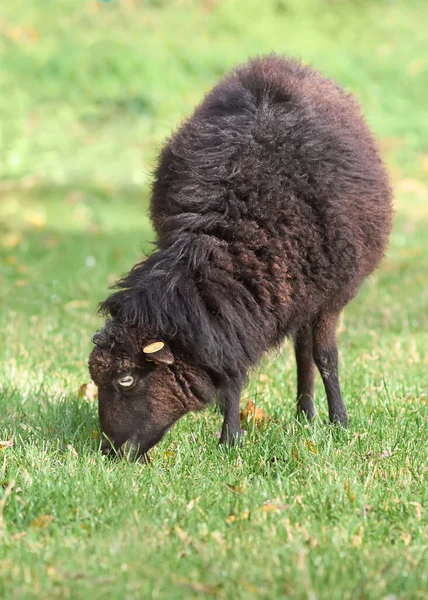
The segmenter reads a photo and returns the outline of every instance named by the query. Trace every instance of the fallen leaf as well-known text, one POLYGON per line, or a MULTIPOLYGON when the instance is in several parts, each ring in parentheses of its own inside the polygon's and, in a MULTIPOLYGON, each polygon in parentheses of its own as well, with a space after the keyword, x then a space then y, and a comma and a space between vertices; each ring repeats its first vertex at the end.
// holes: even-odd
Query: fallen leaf
POLYGON ((30 527, 35 528, 42 529, 46 529, 54 519, 53 515, 40 514, 40 515, 33 520, 30 525, 30 527))
POLYGON ((81 385, 78 394, 78 399, 81 400, 86 399, 91 401, 95 401, 98 396, 98 391, 97 387, 93 381, 81 385))
POLYGON ((14 444, 12 439, 4 441, 0 441, 0 450, 3 450, 7 448, 13 447, 13 443, 14 444))
POLYGON ((308 451, 312 453, 312 454, 316 454, 316 448, 314 442, 310 440, 307 440, 305 443, 305 445, 308 451))
POLYGON ((260 408, 256 406, 253 400, 250 400, 240 414, 240 418, 241 422, 244 422, 250 420, 256 423, 262 423, 268 418, 266 412, 260 408))
POLYGON ((226 483, 224 484, 226 488, 235 493, 242 494, 243 494, 246 489, 246 482, 244 482, 240 485, 231 485, 226 483))

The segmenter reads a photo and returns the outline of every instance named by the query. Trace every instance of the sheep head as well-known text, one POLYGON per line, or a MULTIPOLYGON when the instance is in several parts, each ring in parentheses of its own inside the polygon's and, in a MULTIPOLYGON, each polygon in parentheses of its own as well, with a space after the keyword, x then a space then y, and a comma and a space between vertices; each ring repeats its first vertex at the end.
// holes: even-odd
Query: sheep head
POLYGON ((91 338, 95 345, 89 359, 89 368, 91 376, 98 388, 99 414, 103 454, 117 453, 135 459, 141 458, 162 438, 165 433, 178 419, 189 411, 202 409, 214 396, 215 389, 208 375, 202 370, 189 364, 178 355, 174 354, 166 340, 159 339, 148 329, 135 328, 110 319, 104 327, 91 338))

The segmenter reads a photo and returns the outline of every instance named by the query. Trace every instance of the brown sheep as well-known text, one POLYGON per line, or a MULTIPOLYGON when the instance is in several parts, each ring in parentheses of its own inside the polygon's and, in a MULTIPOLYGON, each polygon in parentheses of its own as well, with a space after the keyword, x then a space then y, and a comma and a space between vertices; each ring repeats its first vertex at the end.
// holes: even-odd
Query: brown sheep
POLYGON ((315 364, 324 382, 331 422, 348 423, 339 385, 336 326, 340 313, 384 255, 391 227, 391 193, 386 172, 375 144, 353 97, 312 69, 296 61, 272 55, 252 60, 225 76, 163 147, 152 190, 151 215, 157 235, 157 252, 137 265, 117 284, 118 289, 100 307, 109 318, 104 328, 92 337, 95 345, 89 360, 90 373, 99 389, 99 410, 104 454, 127 446, 135 457, 144 455, 184 413, 204 408, 218 393, 224 416, 220 442, 233 444, 240 436, 239 402, 249 369, 257 364, 266 351, 279 346, 286 336, 293 337, 297 364, 297 409, 310 420, 314 417, 313 397, 315 364))

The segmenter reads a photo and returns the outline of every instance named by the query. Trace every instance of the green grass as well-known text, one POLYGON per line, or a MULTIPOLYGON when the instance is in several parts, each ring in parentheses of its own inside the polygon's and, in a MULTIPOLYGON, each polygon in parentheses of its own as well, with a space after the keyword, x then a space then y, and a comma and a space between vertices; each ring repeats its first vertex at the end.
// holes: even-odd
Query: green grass
POLYGON ((15 0, 0 6, 2 150, 0 177, 0 440, 13 440, 14 445, 0 450, 0 598, 209 598, 399 599, 425 598, 427 586, 427 506, 428 272, 428 152, 426 32, 427 6, 423 1, 316 0, 234 1, 77 2, 72 0, 28 2, 15 0), (152 462, 145 466, 103 460, 98 451, 96 402, 77 394, 88 378, 86 363, 92 332, 100 325, 94 306, 106 296, 108 284, 150 250, 153 234, 147 216, 148 180, 161 142, 220 75, 241 59, 273 50, 303 57, 356 93, 380 142, 396 190, 396 221, 387 258, 346 311, 339 333, 342 385, 352 424, 346 432, 324 425, 327 414, 323 387, 317 382, 318 419, 310 428, 294 419, 295 373, 290 345, 279 356, 266 358, 252 377, 242 402, 252 398, 269 416, 266 426, 250 426, 243 448, 227 452, 216 446, 221 417, 214 409, 182 419, 151 454, 152 462))

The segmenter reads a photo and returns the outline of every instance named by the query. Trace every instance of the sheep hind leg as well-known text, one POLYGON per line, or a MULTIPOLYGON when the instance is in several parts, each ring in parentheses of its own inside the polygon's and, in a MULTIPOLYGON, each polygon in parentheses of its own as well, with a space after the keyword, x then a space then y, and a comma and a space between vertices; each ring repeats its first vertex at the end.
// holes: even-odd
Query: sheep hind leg
POLYGON ((300 329, 295 336, 294 343, 297 371, 297 398, 296 400, 298 416, 303 415, 310 421, 313 419, 315 411, 313 402, 314 390, 315 364, 313 359, 312 338, 312 331, 309 325, 300 329))
POLYGON ((338 369, 338 353, 336 337, 336 327, 340 311, 333 313, 325 313, 319 316, 313 328, 313 335, 312 339, 314 360, 322 377, 327 397, 330 421, 334 423, 339 423, 346 427, 347 423, 347 412, 342 399, 339 380, 338 369))
POLYGON ((220 444, 232 446, 240 443, 242 436, 242 431, 240 425, 240 399, 243 383, 243 379, 237 379, 228 382, 221 391, 221 399, 219 404, 223 409, 222 413, 224 418, 220 440, 220 444))

